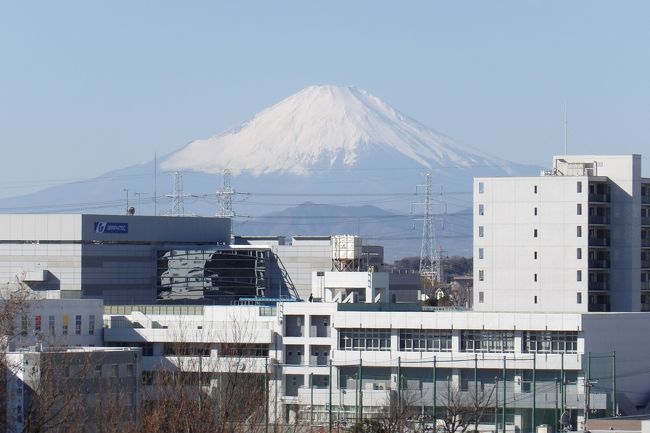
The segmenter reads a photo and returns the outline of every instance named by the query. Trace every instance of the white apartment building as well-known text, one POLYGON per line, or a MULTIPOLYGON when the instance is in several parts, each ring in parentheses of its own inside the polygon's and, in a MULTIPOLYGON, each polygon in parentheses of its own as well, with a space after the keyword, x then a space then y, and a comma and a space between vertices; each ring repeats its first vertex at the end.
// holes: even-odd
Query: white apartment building
POLYGON ((541 173, 539 177, 505 177, 475 178, 474 183, 474 308, 478 311, 550 311, 573 312, 604 311, 632 312, 650 311, 650 179, 641 177, 641 155, 622 155, 610 156, 584 155, 580 156, 554 156, 552 169, 541 173))

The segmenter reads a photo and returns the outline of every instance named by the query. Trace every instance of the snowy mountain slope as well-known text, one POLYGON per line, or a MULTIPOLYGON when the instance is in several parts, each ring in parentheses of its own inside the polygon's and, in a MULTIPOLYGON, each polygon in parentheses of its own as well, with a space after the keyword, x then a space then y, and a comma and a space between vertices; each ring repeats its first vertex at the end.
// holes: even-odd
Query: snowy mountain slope
POLYGON ((426 168, 441 167, 470 168, 474 166, 491 166, 501 168, 506 175, 512 173, 509 163, 459 143, 423 125, 399 112, 374 95, 355 87, 311 86, 264 110, 238 127, 211 138, 195 141, 170 156, 161 166, 166 170, 191 170, 215 174, 228 167, 234 174, 246 172, 256 175, 275 173, 306 175, 314 168, 356 167, 365 155, 381 152, 387 161, 398 154, 426 168))

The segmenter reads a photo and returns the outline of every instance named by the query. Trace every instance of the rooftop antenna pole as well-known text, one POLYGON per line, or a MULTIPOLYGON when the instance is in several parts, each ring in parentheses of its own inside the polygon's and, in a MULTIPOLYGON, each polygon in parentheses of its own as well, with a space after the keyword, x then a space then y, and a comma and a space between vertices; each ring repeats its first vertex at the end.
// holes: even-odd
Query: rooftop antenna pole
POLYGON ((154 205, 154 216, 158 215, 157 214, 157 155, 158 154, 154 153, 154 195, 153 199, 154 205))
POLYGON ((129 205, 129 189, 125 188, 122 190, 125 192, 126 196, 126 200, 125 215, 128 215, 129 205))
POLYGON ((566 101, 564 104, 564 156, 567 156, 567 151, 568 135, 567 133, 568 129, 567 114, 566 105, 566 101))
POLYGON ((140 212, 141 206, 140 208, 141 202, 141 196, 146 194, 147 193, 139 192, 134 192, 135 197, 136 195, 137 203, 137 212, 140 212))

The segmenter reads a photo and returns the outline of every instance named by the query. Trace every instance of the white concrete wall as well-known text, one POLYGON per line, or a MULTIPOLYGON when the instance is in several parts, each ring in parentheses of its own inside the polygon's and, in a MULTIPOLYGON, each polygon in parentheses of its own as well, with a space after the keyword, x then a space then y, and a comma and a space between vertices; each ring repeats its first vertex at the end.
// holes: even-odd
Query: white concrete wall
POLYGON ((588 285, 589 181, 607 182, 611 189, 611 222, 608 226, 611 235, 610 302, 612 311, 640 311, 640 209, 641 161, 639 155, 605 156, 586 155, 554 157, 554 165, 561 165, 559 159, 571 163, 585 162, 594 165, 593 175, 562 175, 558 171, 553 175, 527 177, 475 178, 474 183, 473 235, 474 239, 474 309, 482 311, 541 311, 586 312, 588 308, 588 285), (582 259, 577 258, 577 248, 582 248, 582 259), (581 215, 576 211, 579 204, 582 208, 581 215), (581 192, 578 192, 577 182, 581 182, 581 192), (580 282, 577 276, 578 270, 582 273, 580 282), (581 226, 581 236, 576 235, 581 226), (581 304, 577 301, 581 293, 581 304))
POLYGON ((587 177, 550 177, 502 178, 477 178, 474 182, 474 309, 481 311, 538 311, 587 312, 587 284, 588 226, 587 177), (582 182, 583 193, 577 193, 577 182, 582 182), (577 204, 582 204, 582 215, 577 215, 577 204), (577 248, 582 248, 582 259, 577 259, 577 248), (582 304, 577 304, 577 293, 582 293, 582 304), (577 270, 582 271, 582 281, 577 281, 577 270), (483 183, 483 193, 479 193, 478 183, 483 183), (577 226, 581 227, 581 237, 577 236, 577 226), (479 228, 483 227, 483 237, 479 236, 479 228), (482 204, 483 215, 478 214, 482 204), (479 251, 482 247, 483 251, 482 260, 479 251), (483 270, 483 282, 479 279, 483 270))

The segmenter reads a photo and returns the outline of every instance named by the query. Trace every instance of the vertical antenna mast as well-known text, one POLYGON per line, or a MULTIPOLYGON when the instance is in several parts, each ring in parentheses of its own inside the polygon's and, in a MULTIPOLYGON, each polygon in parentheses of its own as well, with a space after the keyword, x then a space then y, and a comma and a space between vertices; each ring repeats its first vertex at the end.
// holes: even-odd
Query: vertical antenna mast
POLYGON ((157 155, 158 154, 154 153, 154 195, 153 199, 154 207, 154 216, 158 215, 157 214, 157 155))
POLYGON ((222 172, 222 184, 219 190, 217 190, 217 198, 220 205, 220 209, 217 216, 224 218, 233 218, 235 215, 232 204, 232 198, 235 192, 231 186, 231 171, 225 168, 222 172))
POLYGON ((566 101, 564 104, 564 156, 567 156, 567 151, 568 135, 567 130, 568 132, 568 126, 566 108, 566 101))

